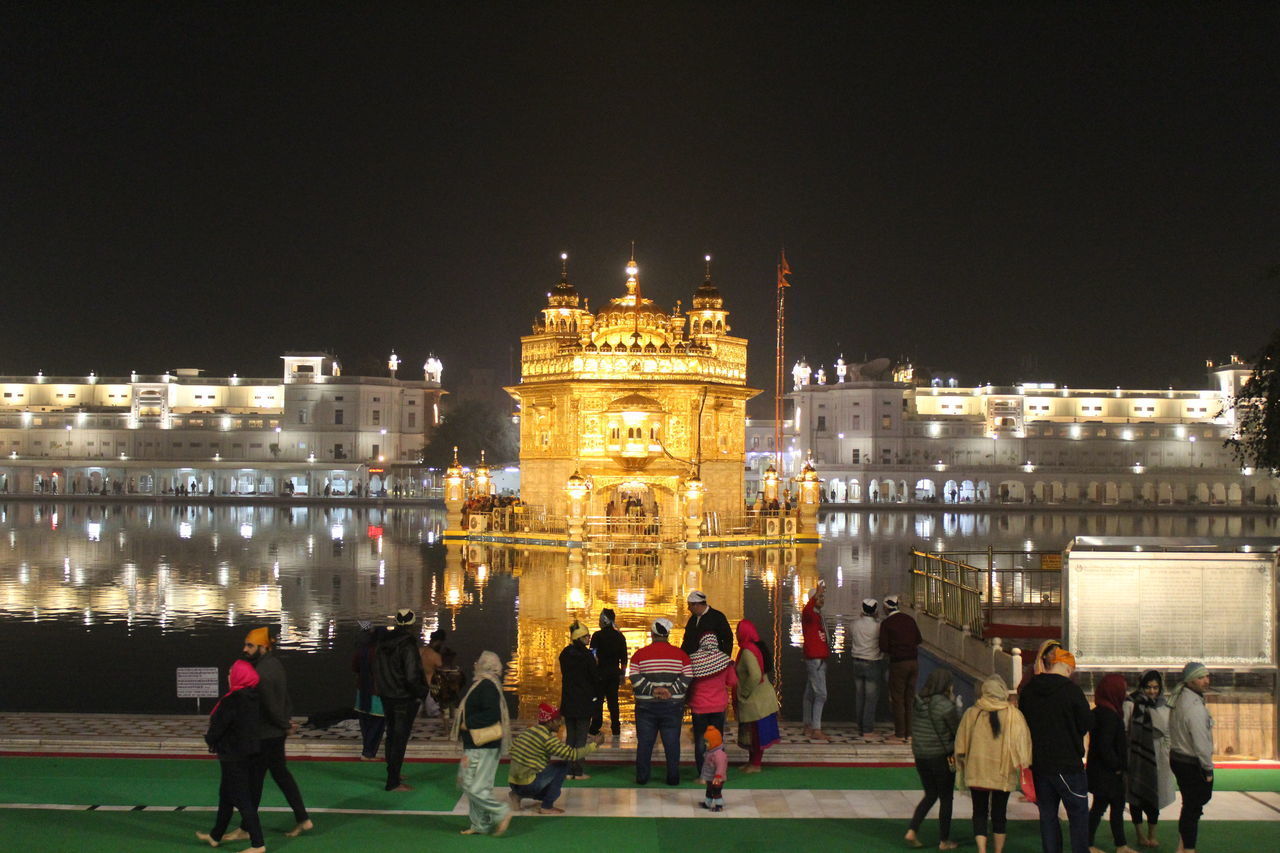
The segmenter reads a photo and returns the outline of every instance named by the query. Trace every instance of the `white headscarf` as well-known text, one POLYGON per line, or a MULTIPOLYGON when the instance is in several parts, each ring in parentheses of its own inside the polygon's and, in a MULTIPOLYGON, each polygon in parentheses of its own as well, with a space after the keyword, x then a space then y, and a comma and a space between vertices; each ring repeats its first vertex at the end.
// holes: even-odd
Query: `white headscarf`
POLYGON ((511 728, 507 703, 502 691, 502 681, 503 665, 497 655, 490 651, 483 651, 474 665, 474 681, 459 705, 460 711, 455 715, 450 735, 450 740, 460 740, 460 728, 465 712, 467 698, 486 680, 494 684, 498 691, 501 723, 503 732, 500 749, 501 754, 509 750, 511 739, 511 728))

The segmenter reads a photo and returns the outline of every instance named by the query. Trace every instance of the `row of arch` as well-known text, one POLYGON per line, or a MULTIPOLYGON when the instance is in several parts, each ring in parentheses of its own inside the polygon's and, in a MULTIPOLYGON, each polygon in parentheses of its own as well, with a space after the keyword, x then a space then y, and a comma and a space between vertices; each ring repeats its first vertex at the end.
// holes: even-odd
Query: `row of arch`
POLYGON ((931 478, 920 478, 912 484, 906 480, 849 478, 832 480, 827 483, 827 500, 839 503, 943 503, 947 504, 986 503, 1074 503, 1108 505, 1134 504, 1157 505, 1274 505, 1277 501, 1277 485, 1269 482, 1242 485, 1238 482, 1195 482, 1144 481, 1140 483, 1108 480, 1061 480, 1025 482, 1020 480, 1006 480, 992 485, 988 480, 950 479, 941 482, 931 478))

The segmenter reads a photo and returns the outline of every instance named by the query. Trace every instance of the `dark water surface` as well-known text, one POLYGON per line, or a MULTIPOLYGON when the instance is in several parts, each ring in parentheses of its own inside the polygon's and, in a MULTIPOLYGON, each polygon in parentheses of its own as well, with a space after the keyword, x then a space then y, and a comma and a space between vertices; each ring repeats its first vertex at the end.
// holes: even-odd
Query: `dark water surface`
POLYGON ((843 621, 857 614, 861 600, 904 590, 910 548, 920 544, 932 550, 1060 550, 1076 535, 1277 536, 1280 528, 1275 516, 1112 513, 1034 513, 838 511, 825 514, 823 547, 688 555, 679 551, 590 553, 575 561, 562 549, 442 546, 443 513, 429 508, 255 507, 10 502, 0 507, 0 709, 70 712, 179 713, 195 711, 195 701, 176 699, 175 668, 193 666, 228 668, 249 628, 266 624, 279 635, 297 713, 312 713, 351 704, 350 658, 359 618, 383 622, 402 605, 420 612, 423 634, 442 627, 465 668, 486 648, 512 663, 506 679, 524 717, 540 702, 559 698, 556 659, 575 615, 594 620, 602 607, 614 608, 632 649, 643 643, 650 620, 664 615, 683 625, 687 591, 701 587, 732 622, 749 617, 780 649, 785 713, 798 717, 803 681, 798 604, 820 576, 826 579, 835 658, 830 666, 828 719, 849 719, 852 695, 843 621))

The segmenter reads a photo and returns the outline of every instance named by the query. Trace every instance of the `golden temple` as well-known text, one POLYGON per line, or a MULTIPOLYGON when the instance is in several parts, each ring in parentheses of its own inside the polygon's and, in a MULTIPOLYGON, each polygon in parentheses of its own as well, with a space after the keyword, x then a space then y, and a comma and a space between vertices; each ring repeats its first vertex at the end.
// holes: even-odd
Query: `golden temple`
POLYGON ((520 383, 506 389, 519 404, 522 500, 563 516, 569 507, 564 485, 576 474, 587 484, 586 515, 622 514, 629 505, 648 516, 673 517, 680 514, 679 493, 690 481, 702 483, 705 511, 731 515, 743 513, 745 404, 760 391, 746 386, 747 340, 731 335, 723 298, 712 281, 709 256, 704 280, 694 293, 691 310, 683 314, 679 301, 668 314, 641 293, 639 270, 633 256, 626 268, 625 292, 595 314, 568 278, 567 262, 522 347, 520 383))

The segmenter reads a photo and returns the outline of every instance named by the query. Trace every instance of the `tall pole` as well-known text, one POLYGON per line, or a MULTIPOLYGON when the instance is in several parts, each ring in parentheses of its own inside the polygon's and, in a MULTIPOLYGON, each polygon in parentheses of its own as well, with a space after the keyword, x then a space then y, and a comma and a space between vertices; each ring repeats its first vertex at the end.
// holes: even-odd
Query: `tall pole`
POLYGON ((776 342, 774 416, 774 430, 775 468, 779 477, 783 477, 782 452, 783 397, 785 377, 785 291, 790 285, 786 278, 791 271, 785 257, 785 250, 782 250, 777 270, 776 315, 776 342))

